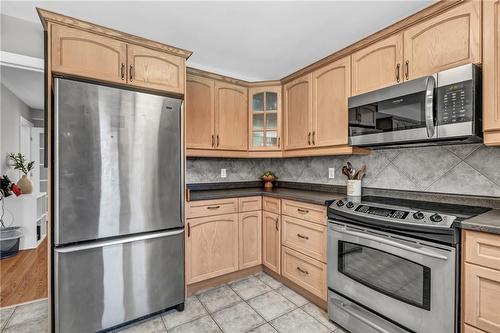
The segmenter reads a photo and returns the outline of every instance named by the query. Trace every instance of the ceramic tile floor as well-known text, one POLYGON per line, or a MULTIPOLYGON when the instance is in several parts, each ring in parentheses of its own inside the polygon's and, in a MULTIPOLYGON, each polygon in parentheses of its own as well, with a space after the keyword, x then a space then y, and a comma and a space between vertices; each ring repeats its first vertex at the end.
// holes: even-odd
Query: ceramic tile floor
MULTIPOLYGON (((221 332, 232 333, 240 332, 269 333, 273 332, 288 333, 348 333, 329 321, 325 312, 301 296, 263 272, 247 277, 208 290, 202 291, 188 298, 183 313, 172 310, 147 320, 120 329, 115 333, 202 333, 221 332)), ((47 332, 47 299, 27 304, 0 310, 0 319, 1 333, 29 333, 33 332, 42 333, 47 332)))

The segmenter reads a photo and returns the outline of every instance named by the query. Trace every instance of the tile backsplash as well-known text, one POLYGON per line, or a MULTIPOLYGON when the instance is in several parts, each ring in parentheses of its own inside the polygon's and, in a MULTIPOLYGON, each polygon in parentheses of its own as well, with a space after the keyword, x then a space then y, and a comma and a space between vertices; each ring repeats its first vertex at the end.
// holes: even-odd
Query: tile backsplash
POLYGON ((465 144, 461 145, 375 150, 368 155, 312 157, 277 159, 239 159, 205 158, 187 158, 187 183, 198 183, 248 181, 257 180, 264 171, 271 170, 283 181, 340 185, 345 185, 345 178, 340 171, 345 161, 350 161, 355 168, 360 168, 363 164, 367 164, 367 173, 363 181, 364 187, 475 195, 500 197, 500 148, 489 148, 481 144, 465 144), (335 168, 335 179, 328 178, 328 168, 335 168), (220 168, 227 169, 227 178, 220 178, 220 168))

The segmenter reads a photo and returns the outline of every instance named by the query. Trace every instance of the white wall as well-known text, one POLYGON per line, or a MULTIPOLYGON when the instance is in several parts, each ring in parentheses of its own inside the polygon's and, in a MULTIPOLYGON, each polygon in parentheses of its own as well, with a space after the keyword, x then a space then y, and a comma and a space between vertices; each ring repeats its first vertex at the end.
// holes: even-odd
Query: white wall
POLYGON ((1 25, 0 34, 1 39, 0 46, 1 50, 38 58, 44 58, 44 44, 43 29, 41 24, 28 21, 14 17, 0 14, 0 21, 1 25))
POLYGON ((20 152, 20 115, 30 121, 30 108, 19 99, 7 88, 2 83, 0 97, 1 101, 0 116, 0 172, 2 175, 7 174, 12 181, 17 182, 18 178, 18 172, 11 169, 8 165, 7 154, 20 152))

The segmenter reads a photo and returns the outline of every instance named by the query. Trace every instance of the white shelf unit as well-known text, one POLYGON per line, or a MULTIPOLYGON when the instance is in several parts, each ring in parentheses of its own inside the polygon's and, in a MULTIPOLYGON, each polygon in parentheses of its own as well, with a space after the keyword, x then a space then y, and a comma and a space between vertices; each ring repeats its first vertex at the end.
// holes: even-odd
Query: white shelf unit
POLYGON ((16 197, 13 194, 5 199, 5 208, 6 212, 5 217, 6 226, 18 226, 22 227, 23 236, 20 241, 20 250, 36 248, 45 238, 47 234, 47 211, 48 205, 47 194, 44 192, 38 192, 40 193, 26 194, 16 197))

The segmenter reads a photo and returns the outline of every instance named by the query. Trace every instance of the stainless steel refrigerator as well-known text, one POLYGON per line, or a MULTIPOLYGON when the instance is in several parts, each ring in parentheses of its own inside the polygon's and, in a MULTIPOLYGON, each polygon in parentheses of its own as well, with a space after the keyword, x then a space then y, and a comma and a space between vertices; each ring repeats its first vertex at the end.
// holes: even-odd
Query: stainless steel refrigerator
POLYGON ((53 156, 54 160, 53 273, 53 321, 56 332, 86 333, 100 331, 174 307, 183 310, 184 294, 183 156, 182 135, 182 100, 62 78, 55 78, 54 83, 53 156))

